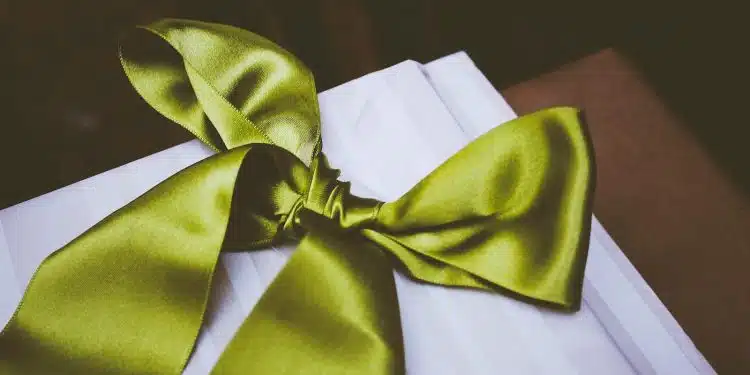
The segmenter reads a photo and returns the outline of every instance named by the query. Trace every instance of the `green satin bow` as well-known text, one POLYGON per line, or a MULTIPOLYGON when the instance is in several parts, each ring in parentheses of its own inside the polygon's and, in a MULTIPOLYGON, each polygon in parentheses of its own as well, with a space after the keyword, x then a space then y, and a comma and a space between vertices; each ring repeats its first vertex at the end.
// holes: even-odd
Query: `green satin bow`
POLYGON ((235 336, 213 372, 217 374, 399 374, 405 372, 399 313, 392 271, 393 266, 424 282, 505 292, 519 298, 574 310, 578 308, 589 233, 593 165, 590 147, 576 109, 553 108, 525 116, 490 131, 459 152, 395 202, 387 203, 352 196, 320 152, 320 121, 313 79, 309 71, 291 54, 257 35, 227 26, 180 20, 164 20, 146 28, 122 48, 123 67, 138 92, 158 111, 189 130, 221 153, 183 170, 119 210, 46 259, 35 274, 14 317, 0 335, 0 374, 178 374, 183 370, 201 326, 212 277, 220 252, 264 247, 292 238, 301 240, 298 247, 235 336))

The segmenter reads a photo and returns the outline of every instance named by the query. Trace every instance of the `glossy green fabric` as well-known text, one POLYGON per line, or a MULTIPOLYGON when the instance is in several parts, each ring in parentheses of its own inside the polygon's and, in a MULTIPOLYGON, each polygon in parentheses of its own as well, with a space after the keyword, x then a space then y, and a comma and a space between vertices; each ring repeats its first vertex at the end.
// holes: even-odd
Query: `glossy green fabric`
POLYGON ((221 152, 182 171, 119 210, 46 259, 35 274, 14 317, 0 334, 0 374, 180 374, 188 359, 203 321, 212 275, 221 251, 241 251, 297 239, 300 245, 234 337, 213 372, 219 374, 403 374, 405 366, 397 298, 392 272, 395 267, 427 283, 498 291, 512 297, 571 310, 578 309, 589 233, 593 162, 589 144, 575 108, 552 108, 519 118, 485 134, 452 157, 397 201, 384 203, 352 196, 320 152, 320 119, 312 74, 294 56, 257 35, 227 26, 181 20, 164 20, 145 28, 123 45, 121 56, 126 73, 136 89, 155 109, 221 152))

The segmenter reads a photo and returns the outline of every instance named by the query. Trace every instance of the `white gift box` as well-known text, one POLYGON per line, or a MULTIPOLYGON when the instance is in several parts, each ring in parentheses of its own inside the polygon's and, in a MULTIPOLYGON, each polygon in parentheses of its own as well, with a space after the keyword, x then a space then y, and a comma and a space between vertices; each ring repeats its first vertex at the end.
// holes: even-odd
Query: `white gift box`
MULTIPOLYGON (((497 294, 419 284, 394 271, 401 310, 408 374, 645 374, 686 375, 715 373, 662 303, 594 217, 581 310, 573 314, 550 311, 497 294)), ((397 198, 459 149, 486 131, 516 117, 514 112, 464 53, 459 53, 422 65, 410 60, 365 76, 319 94, 323 126, 323 148, 332 166, 342 170, 342 179, 352 181, 352 193, 388 201, 397 198)), ((12 315, 31 276, 43 259, 104 217, 179 170, 212 154, 210 150, 194 140, 0 211, 0 325, 4 325, 12 315)), ((275 248, 243 253, 223 254, 216 274, 207 319, 185 374, 206 374, 272 279, 284 264, 293 248, 275 248)))

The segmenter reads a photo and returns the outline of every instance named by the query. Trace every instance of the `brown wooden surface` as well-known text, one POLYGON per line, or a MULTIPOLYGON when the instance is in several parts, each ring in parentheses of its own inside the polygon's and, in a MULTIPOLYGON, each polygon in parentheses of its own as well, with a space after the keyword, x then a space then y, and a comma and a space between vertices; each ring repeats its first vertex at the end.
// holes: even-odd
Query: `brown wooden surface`
POLYGON ((552 105, 574 105, 584 109, 594 143, 597 163, 597 186, 594 208, 596 214, 604 226, 720 374, 750 374, 750 286, 748 268, 750 264, 750 205, 746 197, 721 172, 700 144, 645 82, 641 74, 613 50, 606 50, 555 71, 504 90, 503 94, 520 115, 552 105))

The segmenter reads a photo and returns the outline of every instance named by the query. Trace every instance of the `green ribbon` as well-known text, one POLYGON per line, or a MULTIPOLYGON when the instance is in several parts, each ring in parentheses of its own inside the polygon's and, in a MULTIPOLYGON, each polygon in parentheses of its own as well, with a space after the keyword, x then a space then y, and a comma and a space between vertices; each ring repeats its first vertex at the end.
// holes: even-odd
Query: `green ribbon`
POLYGON ((355 197, 329 166, 320 151, 320 118, 312 74, 293 55, 258 35, 228 26, 181 20, 164 20, 144 28, 123 45, 121 55, 125 71, 138 92, 158 111, 221 152, 180 172, 123 207, 46 259, 36 272, 17 311, 0 335, 0 374, 178 374, 183 370, 201 327, 212 278, 220 252, 261 248, 294 238, 300 241, 297 249, 236 334, 213 372, 219 374, 401 374, 405 372, 401 326, 392 269, 396 267, 418 280, 434 284, 497 291, 529 301, 576 311, 579 305, 589 231, 593 164, 590 147, 576 109, 555 107, 516 119, 483 135, 444 163, 397 201, 389 203, 355 197))

